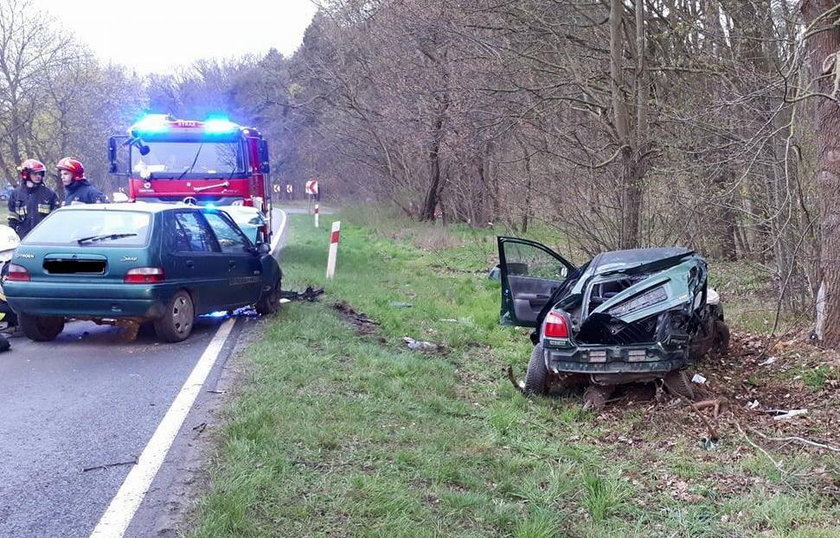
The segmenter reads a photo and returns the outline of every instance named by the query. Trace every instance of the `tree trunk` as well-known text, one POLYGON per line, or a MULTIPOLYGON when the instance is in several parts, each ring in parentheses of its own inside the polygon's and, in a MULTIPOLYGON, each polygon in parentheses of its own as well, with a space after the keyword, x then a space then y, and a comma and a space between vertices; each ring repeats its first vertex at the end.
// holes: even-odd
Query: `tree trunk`
POLYGON ((820 192, 820 258, 819 263, 824 299, 821 319, 823 327, 817 327, 823 341, 827 346, 835 348, 840 347, 840 108, 833 82, 837 68, 837 54, 840 49, 840 27, 836 26, 840 10, 840 6, 833 0, 806 0, 801 7, 803 16, 811 31, 820 30, 809 37, 807 42, 811 55, 812 76, 817 77, 817 91, 832 98, 820 98, 816 105, 818 131, 817 142, 817 182, 820 192))
POLYGON ((642 180, 644 175, 643 164, 635 153, 628 149, 623 157, 624 164, 622 174, 623 193, 622 200, 622 230, 620 247, 624 249, 638 248, 640 243, 642 188, 642 180))
POLYGON ((420 217, 421 221, 433 221, 435 218, 435 211, 438 205, 441 182, 440 151, 443 123, 443 117, 441 113, 435 122, 431 147, 429 152, 430 172, 430 183, 428 187, 420 217))

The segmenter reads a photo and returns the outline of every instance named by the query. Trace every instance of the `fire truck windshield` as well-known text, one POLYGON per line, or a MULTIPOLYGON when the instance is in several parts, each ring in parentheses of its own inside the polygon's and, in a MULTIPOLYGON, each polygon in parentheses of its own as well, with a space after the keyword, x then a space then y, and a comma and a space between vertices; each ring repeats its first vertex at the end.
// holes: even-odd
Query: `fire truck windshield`
POLYGON ((245 174, 245 160, 241 144, 237 142, 174 142, 152 141, 146 143, 149 149, 148 154, 142 156, 136 147, 131 148, 131 165, 132 175, 147 179, 194 179, 203 177, 217 179, 221 177, 235 177, 245 174))

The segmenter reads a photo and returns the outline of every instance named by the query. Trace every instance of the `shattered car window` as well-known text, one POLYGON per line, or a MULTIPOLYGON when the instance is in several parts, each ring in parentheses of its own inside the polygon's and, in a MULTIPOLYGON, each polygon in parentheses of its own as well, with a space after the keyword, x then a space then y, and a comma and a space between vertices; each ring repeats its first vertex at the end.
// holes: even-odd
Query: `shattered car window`
POLYGON ((551 255, 543 250, 528 245, 511 243, 506 245, 505 249, 506 263, 509 275, 514 275, 556 280, 563 279, 567 276, 567 268, 551 255))

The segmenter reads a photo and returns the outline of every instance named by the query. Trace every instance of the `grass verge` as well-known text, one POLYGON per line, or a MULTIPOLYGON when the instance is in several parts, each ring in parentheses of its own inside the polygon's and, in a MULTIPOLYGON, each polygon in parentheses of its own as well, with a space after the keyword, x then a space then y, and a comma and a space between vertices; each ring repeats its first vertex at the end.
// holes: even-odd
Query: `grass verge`
MULTIPOLYGON (((498 327, 498 287, 483 277, 494 258, 495 241, 491 232, 420 225, 393 227, 393 222, 345 212, 337 274, 320 303, 289 303, 249 351, 250 371, 243 390, 227 411, 228 423, 211 473, 212 487, 195 512, 193 536, 640 536, 751 536, 761 533, 784 536, 836 536, 840 531, 837 499, 838 459, 830 454, 800 450, 776 453, 773 462, 730 429, 717 449, 709 452, 696 444, 703 432, 695 417, 675 402, 622 405, 599 415, 582 412, 578 397, 529 400, 521 396, 503 376, 507 364, 521 372, 531 351, 525 332, 498 327), (405 348, 402 337, 442 344, 439 352, 419 353, 405 348), (350 305, 360 316, 333 304, 350 305)), ((323 285, 329 219, 316 231, 306 216, 292 216, 290 240, 282 258, 287 288, 299 289, 308 284, 323 285)))

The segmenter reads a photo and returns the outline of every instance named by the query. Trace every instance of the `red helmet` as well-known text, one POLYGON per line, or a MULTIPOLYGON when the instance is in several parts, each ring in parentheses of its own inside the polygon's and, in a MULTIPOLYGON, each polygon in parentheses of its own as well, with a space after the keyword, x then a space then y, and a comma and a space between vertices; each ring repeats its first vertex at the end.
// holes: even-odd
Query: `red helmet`
POLYGON ((27 159, 19 166, 19 170, 21 174, 22 179, 29 180, 31 176, 31 173, 36 172, 45 173, 46 169, 44 164, 34 159, 27 159))
POLYGON ((84 178, 84 167, 81 162, 73 158, 65 157, 58 162, 56 166, 59 170, 65 170, 71 173, 73 179, 80 179, 84 178))

